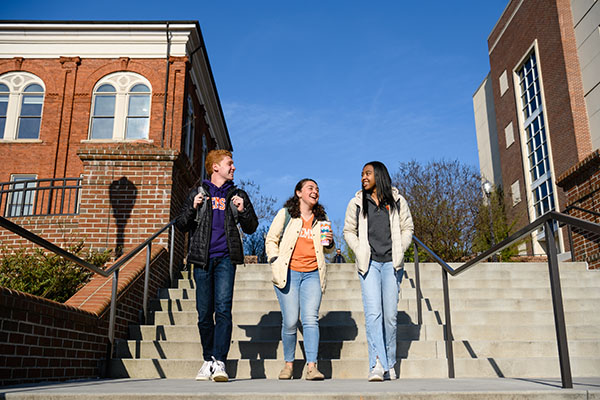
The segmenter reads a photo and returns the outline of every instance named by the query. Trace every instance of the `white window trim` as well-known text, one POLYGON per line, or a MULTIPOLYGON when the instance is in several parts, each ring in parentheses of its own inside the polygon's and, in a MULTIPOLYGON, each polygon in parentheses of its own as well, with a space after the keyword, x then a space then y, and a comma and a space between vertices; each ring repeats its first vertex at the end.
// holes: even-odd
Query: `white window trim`
POLYGON ((41 124, 37 139, 27 138, 29 139, 17 139, 17 132, 22 102, 23 90, 28 86, 32 84, 38 84, 43 88, 44 94, 40 119, 43 120, 44 106, 46 92, 46 88, 43 81, 35 75, 24 71, 12 71, 4 74, 0 76, 0 83, 5 84, 9 89, 9 98, 6 116, 6 120, 3 137, 0 138, 0 142, 17 142, 21 143, 42 142, 39 138, 41 134, 41 124))
MULTIPOLYGON (((533 188, 533 183, 529 171, 529 165, 527 145, 527 135, 525 131, 526 122, 523 117, 520 100, 520 85, 513 85, 513 93, 515 97, 515 104, 517 109, 518 131, 520 139, 522 168, 525 181, 525 197, 527 205, 529 221, 532 222, 536 219, 536 212, 534 207, 533 188)), ((524 53, 522 57, 516 64, 512 70, 513 78, 513 82, 519 82, 518 71, 530 55, 532 51, 535 51, 539 85, 540 85, 541 106, 536 111, 544 110, 543 115, 549 162, 549 169, 552 176, 556 177, 554 166, 553 153, 545 97, 545 93, 538 41, 536 38, 532 44, 524 53)), ((542 240, 543 232, 541 228, 536 231, 532 232, 531 236, 534 242, 534 254, 540 253, 541 248, 538 242, 542 240)), ((559 211, 558 196, 558 189, 554 178, 550 180, 553 190, 554 196, 554 209, 559 211)), ((564 247, 562 229, 558 229, 558 243, 560 252, 564 251, 564 247)), ((533 117, 530 114, 528 121, 533 117)), ((534 112, 537 116, 538 112, 534 112)))
POLYGON ((87 142, 102 143, 119 141, 122 142, 146 141, 153 142, 149 139, 152 104, 152 86, 148 79, 139 74, 126 71, 128 72, 116 72, 105 76, 98 81, 93 89, 91 106, 90 107, 90 117, 88 127, 88 139, 80 141, 84 143, 87 142), (136 138, 128 139, 125 137, 128 111, 128 102, 130 90, 137 84, 142 84, 148 87, 150 91, 148 94, 149 98, 148 130, 146 138, 136 138), (95 139, 91 137, 95 98, 96 90, 104 84, 109 84, 115 88, 115 109, 113 131, 112 139, 107 138, 95 139))

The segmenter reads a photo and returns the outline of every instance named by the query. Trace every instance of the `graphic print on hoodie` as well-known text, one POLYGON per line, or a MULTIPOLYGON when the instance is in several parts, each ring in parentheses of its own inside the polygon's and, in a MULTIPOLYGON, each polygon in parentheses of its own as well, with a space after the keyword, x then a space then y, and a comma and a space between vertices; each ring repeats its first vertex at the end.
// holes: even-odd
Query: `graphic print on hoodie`
POLYGON ((211 239, 209 251, 209 258, 220 257, 224 257, 230 254, 229 253, 225 229, 225 214, 227 206, 226 197, 228 192, 233 186, 232 182, 228 181, 220 187, 218 187, 208 180, 204 180, 203 182, 208 187, 208 191, 211 198, 212 214, 212 226, 211 239))

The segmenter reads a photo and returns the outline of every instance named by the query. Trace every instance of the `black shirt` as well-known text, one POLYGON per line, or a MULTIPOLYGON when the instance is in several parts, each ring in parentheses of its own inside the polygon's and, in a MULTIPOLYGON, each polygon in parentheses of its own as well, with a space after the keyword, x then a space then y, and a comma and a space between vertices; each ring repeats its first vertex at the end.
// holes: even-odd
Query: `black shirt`
POLYGON ((392 242, 389 218, 389 206, 383 205, 381 207, 377 206, 372 199, 370 194, 367 194, 368 198, 367 204, 368 204, 367 214, 368 222, 368 239, 371 251, 371 259, 378 262, 388 262, 392 261, 392 242))

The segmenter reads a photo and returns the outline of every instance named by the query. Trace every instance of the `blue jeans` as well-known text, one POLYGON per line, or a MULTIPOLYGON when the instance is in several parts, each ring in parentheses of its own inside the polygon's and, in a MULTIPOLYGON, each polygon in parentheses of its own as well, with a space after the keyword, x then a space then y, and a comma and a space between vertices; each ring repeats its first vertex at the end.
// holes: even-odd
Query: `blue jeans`
POLYGON ((206 271, 195 266, 193 273, 196 289, 196 306, 198 314, 198 327, 202 343, 204 360, 209 361, 213 355, 218 361, 225 361, 230 347, 232 332, 232 301, 236 267, 231 262, 229 256, 210 258, 206 271))
POLYGON ((300 272, 289 269, 288 273, 287 284, 283 290, 275 286, 275 292, 279 302, 282 314, 282 340, 284 352, 284 358, 286 362, 294 362, 295 356, 298 318, 300 317, 302 323, 306 361, 308 363, 316 362, 319 342, 319 335, 318 316, 322 295, 319 274, 318 270, 307 272, 300 272))
POLYGON ((400 285, 404 269, 396 271, 392 262, 379 262, 371 260, 368 271, 364 276, 359 273, 365 318, 370 368, 375 367, 377 357, 386 371, 394 367, 396 359, 397 312, 400 285))

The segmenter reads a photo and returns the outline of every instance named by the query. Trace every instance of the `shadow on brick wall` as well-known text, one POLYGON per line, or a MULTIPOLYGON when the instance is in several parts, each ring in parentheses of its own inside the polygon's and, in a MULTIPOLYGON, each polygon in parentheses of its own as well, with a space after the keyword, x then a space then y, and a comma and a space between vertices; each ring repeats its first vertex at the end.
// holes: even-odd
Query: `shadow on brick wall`
POLYGON ((117 227, 117 231, 115 247, 115 254, 116 258, 120 257, 123 253, 125 227, 130 217, 136 201, 138 191, 136 185, 126 177, 121 177, 120 179, 112 182, 109 187, 109 194, 112 213, 117 227))

